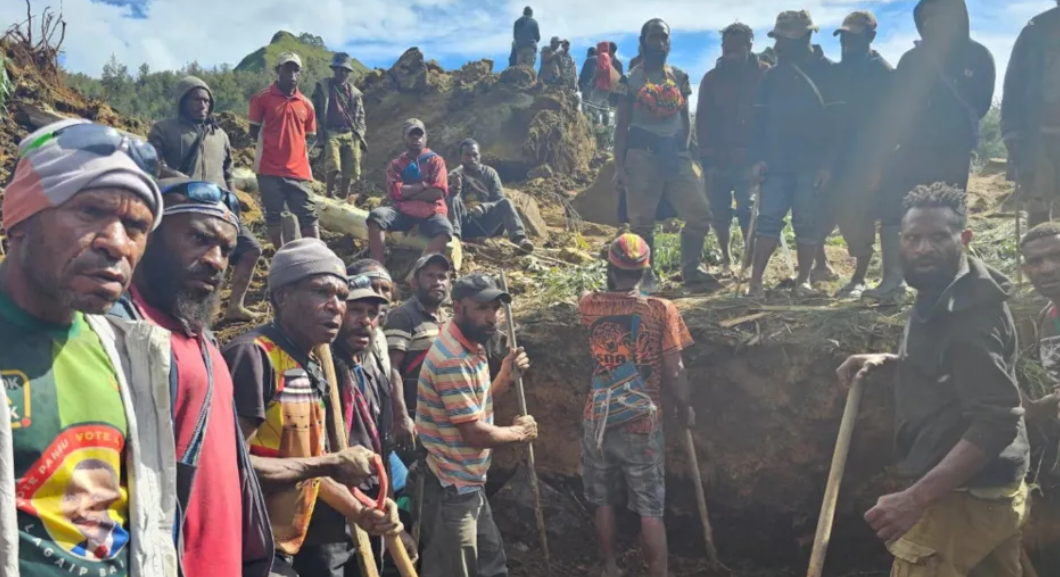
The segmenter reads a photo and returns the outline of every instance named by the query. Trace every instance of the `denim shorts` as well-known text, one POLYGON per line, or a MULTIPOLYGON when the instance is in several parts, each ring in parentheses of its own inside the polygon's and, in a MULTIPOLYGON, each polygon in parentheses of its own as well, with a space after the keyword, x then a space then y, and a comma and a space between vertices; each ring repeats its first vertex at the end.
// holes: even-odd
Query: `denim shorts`
POLYGON ((817 213, 820 208, 815 187, 816 172, 769 174, 759 190, 762 196, 759 206, 759 214, 756 226, 756 236, 778 239, 783 229, 788 212, 792 212, 792 224, 798 244, 818 244, 820 237, 820 231, 817 224, 817 213))
POLYGON ((665 499, 665 441, 663 431, 659 429, 649 433, 628 432, 619 427, 608 430, 605 434, 602 448, 598 449, 591 422, 586 422, 583 427, 582 456, 584 494, 587 501, 595 506, 620 505, 625 503, 630 510, 645 518, 663 518, 665 499))

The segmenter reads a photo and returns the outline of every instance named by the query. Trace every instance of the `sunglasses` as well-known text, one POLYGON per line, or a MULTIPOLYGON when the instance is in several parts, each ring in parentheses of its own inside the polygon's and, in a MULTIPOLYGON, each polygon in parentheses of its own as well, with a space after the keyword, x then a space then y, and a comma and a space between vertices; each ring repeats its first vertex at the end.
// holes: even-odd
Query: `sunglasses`
POLYGON ((88 152, 100 156, 110 156, 120 151, 124 153, 135 162, 140 169, 155 178, 160 172, 159 158, 153 146, 141 139, 129 136, 113 128, 97 124, 85 123, 67 126, 41 136, 32 142, 21 152, 20 157, 24 157, 31 151, 51 142, 55 143, 62 149, 88 152))
POLYGON ((235 194, 211 182, 199 181, 192 181, 170 185, 161 189, 162 195, 174 193, 183 195, 194 202, 212 205, 221 202, 236 215, 240 215, 240 204, 235 194))

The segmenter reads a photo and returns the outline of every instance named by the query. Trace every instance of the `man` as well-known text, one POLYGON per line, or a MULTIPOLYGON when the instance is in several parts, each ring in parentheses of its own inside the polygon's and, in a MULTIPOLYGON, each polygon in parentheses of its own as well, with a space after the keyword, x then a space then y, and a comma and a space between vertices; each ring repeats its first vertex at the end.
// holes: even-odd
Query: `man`
POLYGON ((492 237, 507 232, 510 240, 526 253, 534 252, 534 245, 527 237, 524 225, 513 202, 505 196, 500 177, 494 169, 482 164, 479 144, 474 139, 466 139, 458 145, 463 165, 450 172, 450 211, 455 236, 462 239, 492 237))
POLYGON ((753 296, 763 295, 762 278, 769 261, 779 242, 786 215, 790 210, 797 243, 798 272, 795 293, 808 296, 813 293, 809 279, 820 237, 816 219, 818 196, 830 183, 837 143, 833 136, 840 107, 832 85, 834 63, 825 56, 820 46, 812 44, 813 34, 819 30, 808 11, 785 11, 778 16, 774 30, 768 35, 775 39, 779 65, 765 72, 756 95, 751 150, 752 178, 761 185, 752 274, 748 293, 753 296))
POLYGON ((624 74, 624 69, 623 64, 618 57, 618 45, 614 42, 608 42, 609 53, 611 57, 611 63, 620 76, 624 74))
POLYGON ((964 191, 939 183, 916 188, 906 199, 901 234, 901 259, 906 282, 917 290, 916 301, 897 354, 854 355, 836 370, 841 382, 848 385, 884 368, 895 370, 896 452, 900 460, 897 472, 911 483, 906 490, 881 497, 865 518, 895 557, 892 575, 921 575, 1021 577, 1021 529, 1027 518, 1027 486, 1023 481, 1029 465, 1029 447, 1015 368, 1018 351, 1016 330, 1007 304, 1013 286, 1006 277, 964 251, 973 234, 967 228, 964 191))
POLYGON ((349 291, 343 263, 321 240, 310 238, 290 242, 277 251, 269 269, 269 294, 275 313, 274 321, 235 339, 226 346, 223 352, 234 381, 236 410, 240 426, 249 445, 256 474, 268 493, 267 504, 275 541, 276 554, 272 574, 283 577, 316 575, 318 558, 311 553, 301 556, 300 551, 307 540, 313 513, 319 499, 372 534, 398 533, 401 529, 392 500, 386 513, 361 505, 346 487, 361 485, 375 472, 370 463, 371 450, 357 445, 339 453, 326 453, 327 439, 325 408, 328 384, 313 352, 317 346, 330 344, 340 333, 349 291))
POLYGON ((385 206, 373 210, 368 218, 370 257, 379 262, 385 262, 385 235, 386 231, 407 232, 417 226, 420 234, 430 239, 423 254, 442 253, 454 234, 453 226, 447 216, 448 176, 444 158, 427 148, 427 134, 423 122, 418 119, 409 119, 404 122, 403 136, 407 151, 391 162, 386 172, 386 189, 395 206, 385 206))
POLYGON ((512 444, 529 442, 537 437, 537 425, 532 416, 519 416, 509 428, 494 425, 494 397, 504 394, 512 384, 516 371, 525 372, 531 365, 523 349, 513 349, 504 360, 497 376, 491 383, 489 364, 484 346, 497 332, 498 318, 503 302, 510 302, 511 296, 500 289, 492 278, 484 275, 472 275, 459 280, 453 287, 454 318, 444 328, 428 354, 419 381, 416 423, 420 438, 427 452, 424 491, 424 520, 426 549, 424 553, 423 577, 471 577, 489 575, 500 577, 507 576, 506 555, 484 490, 492 449, 512 444))
POLYGON ((172 409, 181 492, 177 494, 181 514, 182 569, 185 575, 221 574, 267 577, 272 560, 272 539, 262 494, 237 428, 233 400, 234 388, 224 360, 208 329, 219 301, 221 284, 230 256, 235 253, 240 223, 235 211, 239 203, 231 193, 214 184, 182 178, 161 180, 164 203, 163 222, 149 239, 143 263, 136 269, 130 291, 110 313, 120 317, 147 321, 168 331, 173 360, 170 382, 175 403, 172 409))
POLYGON ((557 35, 551 38, 549 46, 542 48, 541 53, 541 62, 539 70, 539 78, 541 82, 547 85, 561 85, 563 82, 562 41, 557 35))
POLYGON ((416 414, 417 389, 421 369, 431 347, 440 334, 441 327, 449 321, 449 315, 441 306, 449 297, 450 276, 452 267, 449 260, 441 254, 432 254, 420 258, 415 264, 408 280, 414 295, 388 316, 385 331, 391 364, 401 375, 407 408, 411 418, 416 414))
MULTIPOLYGON (((653 247, 656 213, 661 201, 667 201, 685 221, 681 234, 681 270, 684 285, 712 290, 719 288, 718 281, 699 266, 712 215, 701 179, 701 169, 692 159, 689 147, 691 135, 691 119, 688 101, 692 91, 688 75, 680 69, 667 64, 671 38, 669 25, 660 19, 652 19, 643 26, 639 41, 644 59, 643 64, 620 81, 616 90, 619 97, 617 127, 615 135, 616 180, 626 187, 628 216, 632 231, 645 239, 649 247, 653 247)), ((657 289, 654 274, 650 270, 642 287, 651 293, 657 289)))
POLYGON ((876 36, 877 20, 870 12, 857 11, 849 15, 833 35, 841 37, 842 57, 834 72, 837 98, 845 104, 840 118, 839 139, 840 143, 834 185, 821 195, 820 226, 821 237, 811 281, 835 278, 824 251, 824 242, 837 224, 848 248, 849 255, 856 260, 855 270, 850 280, 835 296, 859 298, 866 289, 865 280, 875 244, 875 207, 888 150, 881 148, 880 134, 892 120, 883 113, 893 73, 891 65, 871 47, 876 36))
MULTIPOLYGON (((213 117, 214 97, 208 85, 193 75, 180 80, 175 91, 178 117, 155 123, 148 136, 148 140, 155 148, 161 161, 171 169, 194 180, 211 182, 233 192, 231 147, 228 136, 213 117)), ((261 247, 251 231, 240 223, 236 247, 229 259, 234 265, 232 276, 232 292, 224 318, 229 321, 251 321, 256 315, 245 308, 245 300, 258 261, 262 253, 261 247)))
POLYGON ((327 196, 333 198, 347 199, 351 191, 352 184, 361 179, 361 161, 363 152, 367 150, 365 113, 361 91, 353 85, 351 74, 354 70, 352 57, 345 53, 335 53, 331 65, 333 77, 321 79, 316 85, 312 99, 316 115, 319 141, 324 145, 327 196))
MULTIPOLYGON (((1060 387, 1060 314, 1055 303, 1060 303, 1060 224, 1049 222, 1033 227, 1021 241, 1021 251, 1023 258, 1023 270, 1038 293, 1049 299, 1050 303, 1043 312, 1039 329, 1039 358, 1052 387, 1060 387)), ((1023 400, 1028 421, 1057 419, 1060 412, 1060 392, 1055 392, 1036 401, 1023 400)))
POLYGON ((745 24, 735 23, 722 30, 722 55, 713 69, 705 74, 700 84, 696 115, 696 132, 706 186, 714 219, 714 229, 722 255, 722 266, 729 267, 732 262, 730 245, 732 220, 736 217, 746 244, 752 212, 749 151, 754 96, 761 79, 769 65, 760 61, 752 51, 754 31, 745 24), (736 210, 731 209, 735 198, 736 210))
POLYGON ((587 49, 587 55, 580 72, 578 80, 578 87, 581 94, 583 105, 583 110, 585 110, 584 103, 588 103, 594 89, 594 80, 597 64, 597 50, 594 46, 587 49))
POLYGON ((561 74, 563 81, 563 86, 572 92, 578 92, 578 70, 573 57, 570 53, 571 44, 569 40, 563 40, 561 44, 560 62, 561 74))
POLYGON ((1029 223, 1034 226, 1051 219, 1053 205, 1060 196, 1060 80, 1060 42, 1056 41, 1060 33, 1060 8, 1055 8, 1035 17, 1024 29, 1016 41, 1006 75, 1002 106, 1002 132, 1023 193, 1028 201, 1029 223))
POLYGON ((523 16, 516 21, 513 28, 512 58, 510 58, 510 66, 526 66, 532 68, 535 63, 537 55, 537 45, 541 38, 538 23, 533 17, 534 13, 531 7, 527 6, 523 12, 523 16))
MULTIPOLYGON (((654 414, 661 414, 662 389, 672 393, 681 425, 690 428, 694 422, 689 386, 681 351, 692 344, 692 338, 680 314, 670 301, 640 295, 640 285, 650 267, 650 249, 643 239, 633 234, 624 234, 611 243, 608 256, 608 291, 585 295, 579 306, 581 324, 589 330, 594 363, 594 382, 609 375, 628 361, 634 366, 650 397, 654 414)), ((667 539, 663 520, 665 499, 664 450, 665 442, 661 418, 646 415, 615 427, 595 419, 598 407, 594 405, 594 395, 590 394, 585 407, 582 458, 586 501, 596 507, 595 523, 605 577, 618 577, 620 573, 616 561, 615 543, 617 530, 614 506, 623 504, 640 516, 642 541, 650 577, 667 577, 667 539)))
POLYGON ((943 182, 963 190, 967 189, 972 154, 978 144, 980 122, 992 105, 996 74, 993 58, 985 47, 971 39, 968 10, 964 0, 920 0, 914 11, 914 19, 922 40, 901 58, 894 73, 892 90, 884 117, 889 120, 881 137, 888 151, 893 150, 880 196, 883 278, 876 288, 865 291, 864 296, 879 300, 895 299, 906 292, 898 255, 903 196, 917 186, 943 182))
POLYGON ((593 115, 590 120, 595 124, 602 124, 606 126, 610 124, 611 108, 611 98, 621 76, 612 66, 609 42, 603 41, 596 46, 596 55, 595 68, 592 81, 592 90, 589 101, 593 115))
POLYGON ((300 57, 291 51, 279 55, 276 66, 277 80, 268 88, 254 95, 251 100, 249 118, 251 138, 257 141, 255 168, 270 240, 277 251, 283 245, 281 216, 285 207, 297 217, 303 238, 319 238, 318 224, 309 184, 313 180, 308 155, 308 138, 316 138, 316 113, 312 104, 297 88, 303 66, 300 57))
POLYGON ((3 197, 3 226, 10 246, 0 266, 0 375, 5 385, 0 410, 0 573, 6 577, 50 577, 75 573, 147 577, 177 577, 178 563, 173 537, 177 486, 168 379, 168 333, 150 325, 109 319, 103 316, 126 290, 143 255, 149 234, 162 218, 160 191, 150 175, 158 169, 154 149, 113 129, 81 120, 66 120, 39 129, 22 140, 14 176, 3 197))

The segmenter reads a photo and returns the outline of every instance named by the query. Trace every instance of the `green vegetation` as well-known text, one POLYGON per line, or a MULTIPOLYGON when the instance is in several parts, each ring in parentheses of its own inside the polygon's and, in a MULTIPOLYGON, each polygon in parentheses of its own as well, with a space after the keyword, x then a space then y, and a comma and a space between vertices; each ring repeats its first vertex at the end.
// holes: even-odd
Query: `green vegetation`
MULTIPOLYGON (((273 64, 280 53, 293 50, 303 58, 304 72, 300 81, 301 89, 309 95, 317 81, 331 74, 329 67, 332 55, 320 38, 306 34, 297 37, 282 30, 274 36, 271 43, 248 56, 235 68, 225 64, 207 69, 195 61, 176 71, 151 71, 147 64, 140 65, 134 75, 125 63, 120 62, 113 56, 103 68, 101 77, 97 79, 81 73, 65 74, 66 84, 88 97, 104 100, 124 115, 155 121, 171 116, 176 110, 174 91, 181 78, 187 75, 194 75, 205 81, 213 90, 215 101, 215 112, 231 111, 246 116, 251 96, 274 81, 273 64)), ((354 59, 355 75, 363 74, 369 69, 354 59)))
POLYGON ((981 134, 980 143, 976 153, 976 164, 982 167, 990 158, 1007 158, 1007 151, 1002 137, 1000 104, 996 103, 982 120, 980 130, 981 134))
POLYGON ((5 59, 3 55, 0 55, 0 118, 5 114, 6 106, 6 100, 12 91, 12 87, 5 66, 5 59))

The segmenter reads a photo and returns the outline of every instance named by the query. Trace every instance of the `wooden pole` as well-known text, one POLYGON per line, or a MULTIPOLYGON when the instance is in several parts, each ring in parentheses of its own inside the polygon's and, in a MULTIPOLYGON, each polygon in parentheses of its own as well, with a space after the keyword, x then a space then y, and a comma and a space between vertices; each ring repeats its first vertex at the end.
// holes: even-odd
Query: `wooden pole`
POLYGON ((807 577, 821 577, 823 571, 827 549, 830 542, 840 485, 844 474, 852 436, 864 390, 864 380, 856 380, 849 392, 844 410, 820 513, 807 577))
MULTIPOLYGON (((540 491, 536 468, 534 451, 532 443, 527 443, 529 476, 534 501, 536 522, 539 534, 539 538, 548 575, 552 575, 552 569, 545 524, 541 502, 540 491)), ((522 376, 514 365, 512 369, 515 383, 520 414, 524 416, 528 415, 522 376)), ((518 348, 515 331, 514 317, 510 303, 505 303, 504 308, 506 316, 509 345, 510 349, 514 350, 518 348)), ((508 292, 508 285, 505 272, 501 270, 501 278, 502 290, 508 292)))
POLYGON ((700 519, 703 529, 705 543, 708 559, 713 569, 721 567, 713 537, 713 532, 709 517, 708 509, 704 491, 694 439, 691 429, 685 428, 684 443, 694 484, 700 519))
POLYGON ((756 224, 760 208, 761 190, 761 185, 756 185, 751 189, 754 196, 750 225, 749 225, 747 238, 744 239, 744 252, 741 263, 741 276, 746 273, 747 269, 752 265, 756 230, 756 224))

